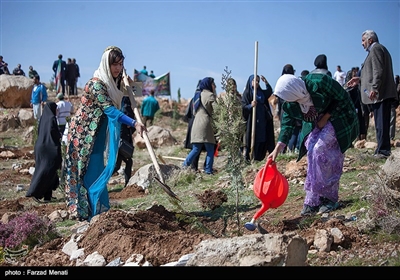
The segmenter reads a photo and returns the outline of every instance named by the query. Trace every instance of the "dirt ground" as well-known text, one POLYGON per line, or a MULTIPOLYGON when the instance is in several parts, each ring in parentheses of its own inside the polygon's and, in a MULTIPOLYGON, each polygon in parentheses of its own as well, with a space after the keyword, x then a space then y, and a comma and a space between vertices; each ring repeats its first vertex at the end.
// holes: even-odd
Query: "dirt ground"
MULTIPOLYGON (((105 257, 106 261, 110 262, 118 257, 123 261, 135 253, 144 255, 145 259, 154 266, 158 266, 171 262, 177 261, 181 256, 194 252, 194 247, 203 240, 237 236, 238 231, 235 217, 222 218, 215 220, 208 216, 202 216, 197 213, 187 213, 187 219, 195 217, 201 222, 204 228, 197 228, 174 213, 170 212, 162 205, 154 205, 145 211, 128 212, 117 209, 112 209, 107 212, 98 215, 98 221, 91 225, 83 235, 78 244, 79 248, 85 248, 85 256, 96 251, 105 257)), ((308 240, 314 235, 316 229, 338 227, 344 235, 344 241, 339 248, 334 248, 328 253, 318 253, 318 257, 307 260, 310 266, 321 266, 340 265, 355 256, 364 257, 366 261, 370 258, 370 265, 383 265, 379 260, 383 262, 391 254, 399 252, 398 244, 389 243, 375 243, 366 235, 361 233, 357 228, 333 215, 328 219, 318 219, 309 227, 302 229, 300 225, 304 218, 300 216, 302 197, 293 205, 284 205, 278 209, 272 209, 259 219, 259 233, 282 233, 295 231, 308 240), (278 210, 283 218, 279 223, 269 223, 270 219, 278 210), (332 264, 332 255, 335 260, 332 264)), ((4 263, 3 266, 74 266, 75 262, 71 261, 61 250, 65 243, 69 241, 70 237, 56 239, 32 250, 26 256, 11 263, 4 263)), ((16 192, 17 198, 2 199, 0 205, 0 218, 6 213, 15 212, 20 214, 26 211, 36 211, 41 215, 48 215, 56 210, 66 210, 66 205, 62 198, 48 204, 40 204, 16 192)), ((24 179, 30 180, 31 174, 21 174, 9 167, 2 167, 0 174, 0 188, 13 188, 24 179)), ((212 188, 216 191, 209 190, 197 197, 202 203, 203 207, 214 210, 221 206, 227 200, 223 193, 212 188)), ((129 198, 148 195, 139 187, 135 186, 129 186, 118 192, 110 192, 110 204, 129 198)), ((35 164, 30 152, 34 147, 25 147, 21 149, 12 150, 16 159, 24 159, 26 168, 35 164)), ((241 216, 243 220, 250 221, 257 209, 245 209, 241 216)), ((257 233, 240 228, 241 235, 257 233)), ((165 119, 163 123, 167 128, 169 120, 165 119)), ((10 150, 0 146, 0 152, 10 150)), ((248 174, 249 178, 254 178, 255 174, 248 174)))

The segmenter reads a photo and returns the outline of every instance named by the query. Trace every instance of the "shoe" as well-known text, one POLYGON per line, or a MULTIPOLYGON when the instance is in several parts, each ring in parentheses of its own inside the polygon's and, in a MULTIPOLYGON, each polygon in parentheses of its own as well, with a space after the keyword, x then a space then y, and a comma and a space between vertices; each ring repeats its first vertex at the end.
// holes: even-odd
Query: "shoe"
POLYGON ((334 202, 328 199, 324 198, 322 200, 322 205, 319 207, 318 214, 328 213, 332 211, 337 209, 339 205, 338 202, 334 202))
POLYGON ((379 153, 375 154, 372 156, 378 159, 387 159, 388 157, 389 156, 379 153))
POLYGON ((317 213, 318 209, 318 206, 311 206, 304 204, 302 211, 301 210, 301 215, 304 216, 309 216, 314 214, 317 213))
POLYGON ((33 196, 32 195, 32 199, 36 202, 41 204, 44 203, 44 202, 33 196))

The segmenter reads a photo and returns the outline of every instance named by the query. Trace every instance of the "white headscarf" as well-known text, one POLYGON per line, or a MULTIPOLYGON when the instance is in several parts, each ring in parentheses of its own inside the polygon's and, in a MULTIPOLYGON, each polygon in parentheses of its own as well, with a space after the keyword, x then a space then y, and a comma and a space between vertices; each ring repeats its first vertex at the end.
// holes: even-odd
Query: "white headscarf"
POLYGON ((107 48, 105 52, 103 53, 101 61, 98 69, 95 71, 93 76, 98 78, 106 84, 108 93, 113 103, 116 108, 121 109, 121 104, 124 93, 118 89, 117 85, 112 76, 110 68, 109 59, 109 54, 112 49, 113 48, 107 48))
POLYGON ((289 102, 295 102, 299 103, 302 113, 308 113, 310 106, 314 106, 310 95, 306 88, 304 81, 300 78, 296 77, 295 75, 289 74, 283 74, 277 81, 274 92, 275 96, 276 95, 282 99, 289 102))

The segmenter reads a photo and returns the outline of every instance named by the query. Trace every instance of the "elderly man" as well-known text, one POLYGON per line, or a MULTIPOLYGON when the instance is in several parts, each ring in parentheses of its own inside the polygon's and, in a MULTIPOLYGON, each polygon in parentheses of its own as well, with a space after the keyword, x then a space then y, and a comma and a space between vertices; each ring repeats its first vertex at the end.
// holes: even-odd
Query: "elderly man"
POLYGON ((360 77, 354 77, 346 84, 351 87, 360 83, 361 99, 363 104, 368 104, 373 113, 376 131, 377 147, 375 151, 374 156, 378 158, 387 158, 391 154, 390 131, 390 121, 391 105, 394 100, 398 100, 395 86, 391 56, 388 50, 379 42, 377 34, 372 30, 367 30, 362 33, 361 39, 363 48, 368 52, 368 54, 362 66, 361 70, 360 77))

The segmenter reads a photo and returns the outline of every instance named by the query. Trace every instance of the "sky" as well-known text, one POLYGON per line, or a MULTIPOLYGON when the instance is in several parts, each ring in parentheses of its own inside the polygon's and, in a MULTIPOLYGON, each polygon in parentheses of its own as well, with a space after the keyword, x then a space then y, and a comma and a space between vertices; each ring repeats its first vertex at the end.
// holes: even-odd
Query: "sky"
MULTIPOLYGON (((194 94, 198 81, 206 77, 214 77, 218 93, 222 92, 222 77, 227 69, 238 84, 238 90, 242 93, 250 74, 264 75, 273 88, 285 64, 293 64, 297 76, 305 69, 314 70, 314 59, 320 54, 326 54, 329 69, 333 75, 338 64, 346 72, 355 66, 361 66, 367 54, 361 44, 361 33, 370 28, 377 33, 379 40, 389 51, 392 57, 394 75, 400 74, 400 0, 362 1, 353 0, 343 1, 304 1, 300 0, 286 1, 206 1, 151 1, 110 1, 88 0, 84 1, 64 0, 0 0, 0 53, 11 71, 20 63, 27 76, 30 64, 39 73, 42 82, 49 83, 54 74, 52 66, 60 53, 64 59, 75 58, 80 69, 79 87, 83 87, 99 66, 103 51, 110 45, 119 46, 124 52, 126 73, 133 77, 134 69, 141 70, 144 65, 158 77, 170 71, 171 99, 177 100, 179 89, 181 98, 190 99, 194 94)), ((261 88, 266 86, 261 81, 261 88)))

